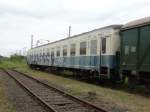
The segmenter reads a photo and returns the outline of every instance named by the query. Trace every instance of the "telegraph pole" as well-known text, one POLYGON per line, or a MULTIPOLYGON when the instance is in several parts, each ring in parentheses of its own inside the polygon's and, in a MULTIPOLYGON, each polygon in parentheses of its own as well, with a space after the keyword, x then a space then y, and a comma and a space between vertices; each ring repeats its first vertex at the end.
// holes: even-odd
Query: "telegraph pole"
POLYGON ((69 32, 68 36, 71 37, 71 26, 69 26, 69 32))
POLYGON ((40 42, 40 40, 37 40, 36 45, 37 48, 38 46, 38 45, 40 42))
POLYGON ((33 47, 33 33, 31 36, 31 50, 33 47))

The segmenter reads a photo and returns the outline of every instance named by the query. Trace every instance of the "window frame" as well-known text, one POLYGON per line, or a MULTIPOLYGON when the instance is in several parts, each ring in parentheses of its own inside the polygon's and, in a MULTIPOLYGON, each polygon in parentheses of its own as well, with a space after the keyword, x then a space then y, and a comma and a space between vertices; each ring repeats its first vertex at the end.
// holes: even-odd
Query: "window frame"
POLYGON ((62 52, 63 57, 67 56, 68 54, 67 50, 68 51, 67 45, 64 45, 63 48, 63 54, 62 52))
POLYGON ((51 56, 55 57, 55 52, 53 51, 51 51, 51 56))
POLYGON ((104 55, 105 54, 107 49, 106 50, 107 46, 107 38, 105 37, 101 39, 101 45, 102 43, 101 47, 101 51, 104 55))
POLYGON ((74 43, 70 44, 70 56, 76 56, 76 45, 77 44, 74 43))
POLYGON ((90 54, 93 55, 97 55, 97 51, 98 47, 97 44, 98 46, 98 40, 96 39, 94 39, 90 41, 90 54), (92 44, 92 42, 93 42, 93 43, 92 44))
POLYGON ((79 54, 82 55, 86 55, 87 53, 87 42, 85 41, 81 42, 80 43, 80 50, 79 54))
POLYGON ((60 53, 61 51, 60 47, 57 47, 56 53, 56 57, 60 57, 60 53))
POLYGON ((51 57, 55 57, 55 49, 53 48, 52 47, 50 55, 51 57))

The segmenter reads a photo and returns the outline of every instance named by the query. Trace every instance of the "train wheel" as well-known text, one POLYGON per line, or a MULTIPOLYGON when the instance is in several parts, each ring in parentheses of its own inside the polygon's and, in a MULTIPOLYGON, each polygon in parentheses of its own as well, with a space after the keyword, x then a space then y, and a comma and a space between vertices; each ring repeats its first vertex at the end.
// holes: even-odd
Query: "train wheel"
POLYGON ((132 89, 134 89, 138 83, 137 77, 135 76, 129 76, 128 79, 129 88, 132 89))
POLYGON ((127 76, 123 75, 125 76, 121 76, 123 77, 119 80, 121 81, 116 82, 122 85, 126 83, 127 76))
POLYGON ((114 71, 111 71, 110 75, 110 79, 112 84, 117 84, 118 81, 120 81, 118 72, 114 71))
POLYGON ((146 84, 145 86, 150 93, 150 83, 146 84))

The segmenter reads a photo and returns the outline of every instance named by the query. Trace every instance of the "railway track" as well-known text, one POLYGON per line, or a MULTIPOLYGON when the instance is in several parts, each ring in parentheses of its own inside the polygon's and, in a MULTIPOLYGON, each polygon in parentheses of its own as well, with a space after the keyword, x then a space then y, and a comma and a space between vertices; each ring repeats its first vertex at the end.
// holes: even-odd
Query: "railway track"
POLYGON ((13 70, 3 70, 19 84, 29 93, 36 99, 38 99, 35 101, 37 101, 49 111, 52 112, 107 112, 107 111, 88 102, 80 99, 67 93, 41 81, 21 72, 13 70))

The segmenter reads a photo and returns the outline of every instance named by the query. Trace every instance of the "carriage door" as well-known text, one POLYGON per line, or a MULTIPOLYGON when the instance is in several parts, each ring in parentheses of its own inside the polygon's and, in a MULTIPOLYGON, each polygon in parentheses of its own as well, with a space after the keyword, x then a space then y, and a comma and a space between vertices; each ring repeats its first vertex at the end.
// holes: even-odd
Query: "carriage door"
POLYGON ((102 54, 105 54, 106 52, 106 38, 102 38, 102 49, 101 50, 102 54))
POLYGON ((104 55, 106 52, 106 40, 107 38, 106 37, 102 37, 101 39, 101 43, 100 54, 100 74, 102 75, 107 74, 107 68, 105 68, 105 55, 104 55))
POLYGON ((100 56, 100 67, 104 66, 104 54, 106 54, 106 38, 102 37, 104 38, 101 38, 101 43, 100 56))
POLYGON ((90 62, 90 66, 92 67, 96 67, 98 65, 98 61, 97 58, 98 60, 97 55, 97 40, 95 39, 96 40, 91 40, 90 43, 90 55, 91 53, 90 62))
POLYGON ((54 51, 52 51, 51 54, 51 66, 55 65, 54 64, 54 51))

